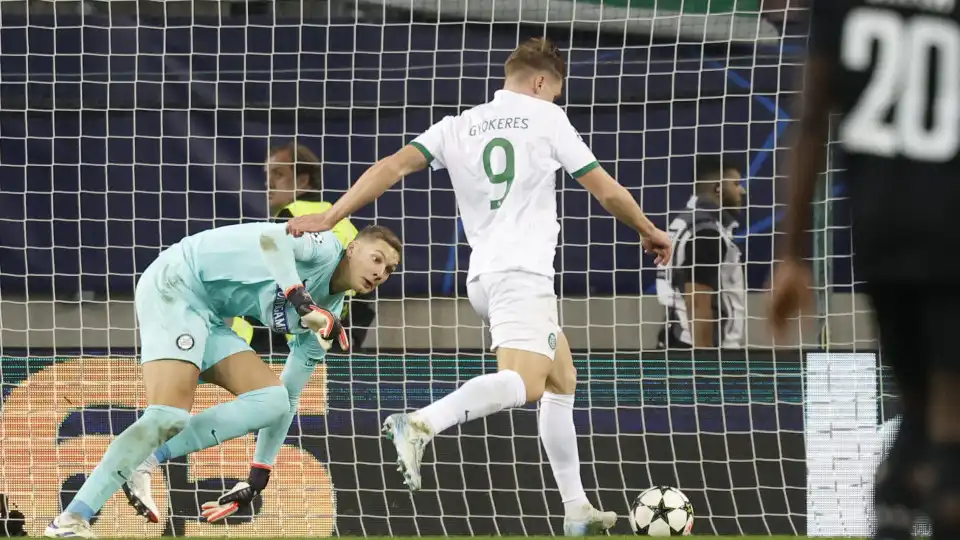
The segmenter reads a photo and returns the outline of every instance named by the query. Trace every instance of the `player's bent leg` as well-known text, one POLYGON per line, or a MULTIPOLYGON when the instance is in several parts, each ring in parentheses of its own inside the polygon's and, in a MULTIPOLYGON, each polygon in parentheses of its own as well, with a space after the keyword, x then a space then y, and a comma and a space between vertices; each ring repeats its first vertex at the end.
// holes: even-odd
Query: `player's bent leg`
POLYGON ((551 371, 558 327, 556 323, 556 300, 551 279, 521 272, 507 272, 482 276, 468 284, 468 291, 472 304, 482 318, 489 320, 493 348, 497 355, 499 372, 471 379, 452 393, 432 404, 409 415, 403 414, 392 415, 385 420, 383 433, 393 441, 398 453, 398 468, 410 490, 418 490, 421 484, 420 467, 424 449, 434 435, 455 425, 538 400, 543 393, 547 376, 551 371))
POLYGON ((960 424, 957 420, 957 415, 960 410, 960 372, 937 370, 932 373, 929 416, 931 448, 931 462, 935 479, 932 492, 929 498, 928 509, 933 528, 932 539, 953 539, 960 538, 960 424))
POLYGON ((558 336, 553 368, 547 378, 545 391, 540 401, 539 433, 564 505, 564 535, 570 536, 596 535, 616 524, 616 512, 602 512, 593 507, 588 500, 582 485, 579 455, 573 413, 577 374, 568 342, 562 332, 558 336))
POLYGON ((248 349, 230 355, 203 372, 203 378, 237 395, 236 399, 207 409, 192 417, 181 432, 161 446, 136 469, 124 486, 129 503, 141 514, 151 521, 155 520, 157 506, 152 499, 150 487, 152 470, 160 463, 195 452, 247 434, 279 421, 286 415, 289 409, 288 393, 274 373, 256 354, 248 349))
POLYGON ((927 384, 930 339, 915 339, 924 332, 923 323, 917 315, 923 311, 923 297, 917 290, 894 283, 867 283, 867 291, 873 304, 874 314, 880 335, 883 362, 894 374, 903 406, 900 427, 886 457, 876 470, 873 497, 876 526, 873 536, 874 540, 906 540, 912 537, 912 531, 916 517, 921 507, 924 488, 919 480, 927 464, 926 405, 928 393, 927 384))
POLYGON ((502 410, 523 405, 531 399, 538 399, 542 394, 546 377, 552 365, 551 359, 532 352, 501 347, 497 349, 499 372, 473 378, 452 393, 412 414, 395 414, 386 419, 383 430, 386 437, 394 442, 398 455, 398 470, 403 474, 405 482, 411 490, 418 490, 421 486, 420 466, 425 447, 436 434, 458 424, 484 417, 502 410), (518 366, 522 373, 507 366, 518 366))
POLYGON ((289 395, 289 411, 278 421, 262 429, 258 433, 253 463, 246 481, 238 483, 231 489, 215 501, 208 501, 202 505, 202 515, 209 522, 216 522, 228 517, 245 505, 250 504, 267 486, 272 468, 282 447, 299 404, 300 395, 315 371, 315 362, 292 354, 288 359, 280 378, 289 395))
POLYGON ((929 488, 923 478, 928 468, 927 445, 922 428, 923 418, 919 418, 915 410, 906 409, 903 414, 899 430, 887 456, 876 470, 873 496, 876 521, 876 529, 872 537, 876 540, 906 540, 912 537, 912 531, 919 511, 922 507, 923 495, 929 488))
POLYGON ((951 282, 925 284, 918 288, 918 295, 923 301, 919 310, 907 311, 918 318, 921 331, 920 335, 926 346, 928 363, 927 434, 929 445, 930 472, 932 489, 925 494, 925 506, 932 523, 934 539, 960 539, 960 363, 957 358, 953 336, 960 325, 960 293, 951 282))
POLYGON ((159 446, 182 430, 189 419, 188 409, 191 405, 199 371, 195 365, 181 360, 153 360, 143 366, 148 406, 138 420, 119 435, 109 446, 101 461, 64 511, 46 528, 45 535, 49 537, 66 537, 71 536, 94 537, 89 527, 89 521, 103 505, 127 480, 137 465, 159 446))

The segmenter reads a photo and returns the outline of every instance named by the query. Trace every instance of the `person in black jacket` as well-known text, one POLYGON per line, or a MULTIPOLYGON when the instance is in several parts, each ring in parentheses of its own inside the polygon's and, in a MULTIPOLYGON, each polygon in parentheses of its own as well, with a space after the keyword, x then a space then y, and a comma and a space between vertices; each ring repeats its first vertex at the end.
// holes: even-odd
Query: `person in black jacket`
POLYGON ((742 184, 742 173, 730 156, 724 160, 702 156, 696 163, 695 192, 684 209, 672 216, 668 230, 673 242, 673 255, 668 264, 659 268, 656 282, 658 301, 667 309, 667 322, 658 339, 658 348, 742 348, 744 344, 746 319, 746 292, 744 267, 740 248, 734 241, 734 232, 738 228, 741 210, 745 203, 745 189, 742 184))

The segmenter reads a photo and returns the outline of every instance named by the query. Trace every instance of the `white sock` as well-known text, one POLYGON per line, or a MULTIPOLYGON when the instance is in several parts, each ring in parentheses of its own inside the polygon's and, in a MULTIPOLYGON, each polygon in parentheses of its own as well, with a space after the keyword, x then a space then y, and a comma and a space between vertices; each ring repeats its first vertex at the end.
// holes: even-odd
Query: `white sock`
POLYGON ((151 473, 153 470, 159 466, 159 462, 154 453, 151 453, 137 469, 139 471, 151 473))
POLYGON ((521 406, 526 402, 526 390, 524 382, 519 374, 510 370, 505 370, 492 374, 487 374, 473 378, 450 394, 414 413, 419 418, 427 422, 436 435, 452 426, 487 416, 504 409, 521 406))
POLYGON ((565 507, 566 515, 580 515, 589 503, 582 485, 578 447, 573 415, 574 395, 562 395, 544 392, 540 402, 539 435, 545 450, 565 507))

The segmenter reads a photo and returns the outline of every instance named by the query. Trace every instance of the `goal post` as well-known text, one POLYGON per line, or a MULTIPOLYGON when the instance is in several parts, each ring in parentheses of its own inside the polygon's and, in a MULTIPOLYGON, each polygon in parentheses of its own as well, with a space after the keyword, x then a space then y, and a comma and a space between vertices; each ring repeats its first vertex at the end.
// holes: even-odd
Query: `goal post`
MULTIPOLYGON (((557 175, 561 232, 556 267, 561 321, 574 350, 579 382, 575 413, 584 484, 591 502, 625 516, 635 495, 653 485, 674 485, 691 498, 699 534, 803 534, 811 528, 811 477, 806 468, 813 451, 826 479, 830 445, 813 449, 809 440, 829 441, 831 426, 809 416, 809 353, 822 354, 818 325, 797 323, 790 340, 774 349, 764 319, 777 227, 784 205, 784 157, 803 55, 802 9, 785 0, 279 0, 265 14, 239 3, 196 0, 153 2, 59 0, 39 3, 0 1, 0 490, 26 514, 29 534, 36 535, 73 496, 114 435, 135 421, 146 402, 136 359, 138 342, 133 296, 136 279, 161 251, 186 235, 217 226, 268 219, 264 165, 270 147, 293 140, 312 148, 323 163, 323 198, 335 201, 365 169, 445 116, 489 100, 502 83, 502 63, 521 39, 546 34, 560 44, 569 65, 561 105, 603 166, 633 193, 659 227, 688 202, 698 155, 732 156, 742 169, 749 202, 736 240, 744 253, 749 290, 745 350, 656 351, 665 313, 653 293, 654 267, 638 250, 636 234, 610 217, 572 178, 557 175)), ((403 265, 371 302, 377 314, 365 338, 350 355, 330 355, 305 391, 270 486, 254 510, 215 526, 199 520, 199 506, 245 477, 254 450, 252 435, 175 461, 154 478, 162 523, 146 524, 116 495, 93 524, 97 534, 131 536, 359 536, 559 534, 563 507, 537 434, 535 405, 507 412, 442 433, 427 451, 422 492, 407 493, 379 428, 386 415, 423 406, 495 366, 485 329, 465 298, 468 252, 446 172, 414 174, 353 218, 358 226, 377 222, 395 228, 405 243, 403 265)), ((820 219, 823 322, 830 328, 828 345, 856 352, 874 347, 866 305, 855 293, 846 222, 836 216, 820 219)), ((840 213, 842 177, 825 190, 821 207, 840 213)), ((885 399, 890 394, 854 377, 858 400, 885 399)), ((194 412, 230 397, 204 386, 194 412)), ((842 390, 826 384, 816 403, 846 402, 842 390)), ((263 357, 279 371, 284 351, 267 349, 263 357)), ((847 500, 848 492, 836 489, 817 502, 847 500)), ((866 464, 875 453, 844 456, 866 464)), ((623 518, 614 532, 630 532, 623 518)), ((873 362, 873 380, 884 380, 873 362)))

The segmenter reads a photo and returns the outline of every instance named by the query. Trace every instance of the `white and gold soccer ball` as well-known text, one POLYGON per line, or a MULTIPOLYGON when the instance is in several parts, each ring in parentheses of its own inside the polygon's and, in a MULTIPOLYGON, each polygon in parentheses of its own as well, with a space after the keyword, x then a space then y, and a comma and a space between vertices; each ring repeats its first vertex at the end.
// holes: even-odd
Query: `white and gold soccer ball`
POLYGON ((665 486, 659 486, 645 490, 636 498, 631 507, 629 517, 630 524, 635 534, 649 536, 687 536, 691 534, 694 518, 694 513, 692 505, 687 497, 677 488, 665 486))

